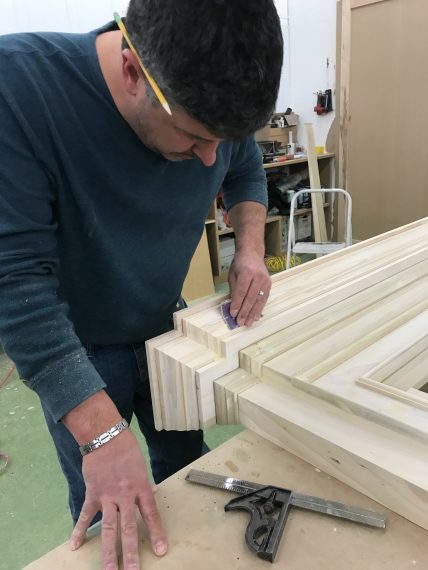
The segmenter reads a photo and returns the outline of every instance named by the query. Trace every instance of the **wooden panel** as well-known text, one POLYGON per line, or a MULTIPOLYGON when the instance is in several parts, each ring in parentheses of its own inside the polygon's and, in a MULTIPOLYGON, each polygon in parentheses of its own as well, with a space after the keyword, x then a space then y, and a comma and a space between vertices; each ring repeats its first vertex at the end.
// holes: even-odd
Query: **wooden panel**
MULTIPOLYGON (((244 535, 248 517, 244 514, 226 513, 223 506, 234 496, 223 491, 186 483, 185 478, 189 468, 185 468, 159 485, 156 498, 169 540, 169 552, 165 557, 157 558, 151 551, 146 530, 139 519, 139 534, 140 568, 146 570, 185 570, 202 568, 206 570, 239 570, 263 570, 271 567, 250 552, 245 542, 244 535)), ((390 511, 386 512, 387 530, 383 531, 333 517, 324 516, 299 509, 293 509, 288 520, 273 568, 289 570, 400 570, 425 567, 428 557, 428 533, 390 511)), ((375 502, 289 453, 253 432, 246 430, 194 463, 192 467, 238 478, 291 488, 299 492, 378 511, 385 511, 375 502)), ((101 540, 98 534, 76 551, 71 551, 67 542, 28 566, 24 570, 93 570, 101 567, 101 540)))
MULTIPOLYGON (((428 159, 426 136, 428 129, 428 108, 426 104, 426 93, 428 89, 428 67, 425 62, 428 51, 428 35, 425 30, 428 19, 428 3, 424 0, 389 0, 380 2, 369 3, 351 11, 350 90, 350 122, 347 173, 347 189, 353 196, 353 231, 355 239, 363 239, 414 220, 428 213, 428 193, 426 189, 426 167, 428 159)), ((341 116, 345 116, 346 108, 340 109, 341 116)))
POLYGON ((182 295, 188 301, 211 295, 215 293, 208 245, 206 229, 205 229, 193 257, 183 286, 182 295))
MULTIPOLYGON (((371 330, 371 307, 377 294, 381 309, 385 298, 385 307, 393 304, 394 296, 400 288, 410 287, 405 297, 414 305, 421 295, 424 302, 425 285, 421 279, 426 273, 425 263, 428 253, 427 221, 420 221, 330 255, 274 276, 271 294, 262 319, 250 328, 240 328, 230 331, 221 318, 219 306, 224 297, 217 297, 175 314, 176 336, 165 336, 148 342, 149 366, 157 429, 195 429, 209 426, 216 420, 212 382, 239 367, 239 351, 276 334, 279 340, 274 343, 276 354, 286 349, 282 338, 304 341, 307 329, 313 335, 318 329, 321 333, 328 326, 336 326, 338 342, 342 342, 341 321, 355 314, 359 307, 360 319, 365 315, 369 333, 363 337, 368 340, 385 333, 386 327, 371 330), (305 329, 303 321, 310 325, 305 329)), ((269 350, 261 358, 257 356, 246 370, 259 374, 269 350)), ((339 353, 333 350, 332 357, 322 363, 326 371, 334 365, 339 353)), ((393 326, 415 308, 409 307, 403 315, 398 310, 398 314, 388 326, 393 326)), ((312 375, 319 371, 315 362, 312 367, 312 375)), ((331 350, 333 345, 327 340, 326 349, 331 350)), ((353 350, 360 345, 356 336, 353 350)), ((244 351, 240 358, 249 357, 244 351)), ((311 360, 303 357, 307 365, 311 360)), ((350 332, 354 325, 350 320, 350 332)), ((402 308, 408 307, 403 300, 402 308)))
MULTIPOLYGON (((305 124, 305 129, 307 144, 308 165, 310 180, 310 185, 311 189, 321 189, 320 177, 318 167, 318 162, 316 158, 313 125, 309 123, 305 124)), ((315 242, 327 242, 327 237, 324 209, 323 208, 323 202, 321 194, 317 193, 311 195, 312 205, 312 211, 314 232, 315 242)))
POLYGON ((428 470, 427 443, 395 432, 385 427, 371 423, 369 429, 366 420, 351 415, 344 410, 292 388, 285 388, 263 382, 240 394, 238 398, 240 421, 246 426, 344 482, 397 512, 424 528, 428 528, 428 484, 426 474, 428 470))
POLYGON ((428 298, 428 222, 427 218, 277 275, 273 278, 270 298, 264 309, 264 317, 253 326, 229 330, 223 321, 215 299, 183 311, 176 319, 177 331, 148 342, 150 376, 157 414, 166 429, 193 429, 209 425, 215 420, 221 423, 241 422, 367 494, 428 529, 428 395, 417 389, 426 389, 428 364, 428 298))
POLYGON ((380 2, 388 1, 386 0, 350 0, 352 9, 355 8, 361 7, 380 2))
POLYGON ((349 90, 350 58, 351 30, 351 13, 350 0, 338 0, 337 5, 336 41, 337 77, 337 82, 338 88, 336 94, 336 99, 337 113, 335 121, 337 123, 336 128, 337 145, 334 146, 334 151, 337 152, 337 164, 338 168, 336 173, 337 187, 346 189, 347 161, 349 121, 349 90))

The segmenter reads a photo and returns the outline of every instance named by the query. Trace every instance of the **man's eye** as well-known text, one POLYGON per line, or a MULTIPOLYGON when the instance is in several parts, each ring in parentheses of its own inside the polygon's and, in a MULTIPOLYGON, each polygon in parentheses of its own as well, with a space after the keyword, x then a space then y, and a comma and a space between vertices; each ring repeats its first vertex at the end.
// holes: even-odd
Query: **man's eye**
POLYGON ((176 128, 177 133, 181 135, 181 136, 186 138, 190 140, 195 140, 195 137, 185 132, 178 128, 176 128))

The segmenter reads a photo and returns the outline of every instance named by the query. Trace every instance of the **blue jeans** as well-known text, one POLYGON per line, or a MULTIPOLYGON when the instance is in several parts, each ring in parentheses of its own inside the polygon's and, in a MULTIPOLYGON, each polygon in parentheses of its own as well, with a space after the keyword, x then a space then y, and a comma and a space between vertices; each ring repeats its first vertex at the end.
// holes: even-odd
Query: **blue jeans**
MULTIPOLYGON (((174 431, 155 431, 148 375, 145 347, 144 343, 130 345, 87 345, 86 350, 94 366, 107 385, 105 390, 116 405, 121 414, 129 423, 134 413, 147 443, 153 477, 157 484, 199 457, 208 450, 203 441, 203 434, 201 430, 184 432, 174 431)), ((54 422, 49 413, 43 408, 48 428, 53 439, 61 467, 69 485, 69 504, 74 524, 77 522, 85 497, 85 485, 82 473, 82 458, 77 444, 72 435, 63 424, 54 422)), ((99 512, 91 524, 100 520, 101 516, 99 512)))

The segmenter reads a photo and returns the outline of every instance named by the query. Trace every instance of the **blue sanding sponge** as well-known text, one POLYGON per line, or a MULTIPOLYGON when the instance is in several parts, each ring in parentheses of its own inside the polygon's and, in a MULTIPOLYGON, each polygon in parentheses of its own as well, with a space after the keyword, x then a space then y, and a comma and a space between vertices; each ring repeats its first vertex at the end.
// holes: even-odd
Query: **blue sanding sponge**
POLYGON ((226 301, 220 305, 220 308, 223 319, 227 325, 230 330, 232 330, 238 328, 239 326, 237 322, 236 318, 231 316, 230 311, 231 301, 229 300, 230 301, 226 301))

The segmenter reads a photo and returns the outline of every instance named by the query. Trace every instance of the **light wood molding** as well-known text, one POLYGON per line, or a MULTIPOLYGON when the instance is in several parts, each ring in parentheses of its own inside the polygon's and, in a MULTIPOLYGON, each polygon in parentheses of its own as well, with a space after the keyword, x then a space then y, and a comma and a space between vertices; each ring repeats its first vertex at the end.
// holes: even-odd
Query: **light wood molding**
POLYGON ((350 3, 351 9, 362 7, 381 2, 389 1, 391 0, 350 0, 350 3))
MULTIPOLYGON (((313 125, 309 123, 305 124, 305 129, 307 144, 308 167, 309 169, 310 185, 311 189, 321 189, 321 185, 317 157, 316 159, 313 125)), ((314 232, 315 241, 319 243, 326 242, 327 240, 327 235, 322 196, 318 193, 311 194, 312 206, 312 212, 314 232)))
POLYGON ((350 86, 351 30, 351 11, 350 0, 340 0, 341 10, 338 18, 337 37, 339 44, 339 56, 338 77, 337 85, 339 86, 338 101, 338 161, 338 187, 347 190, 348 135, 349 131, 350 115, 350 104, 349 100, 350 86))
POLYGON ((276 275, 272 279, 271 294, 262 319, 250 328, 228 329, 220 314, 221 296, 176 314, 176 330, 147 342, 149 369, 157 429, 202 429, 215 423, 242 423, 322 469, 346 482, 428 530, 428 394, 420 390, 427 384, 428 356, 428 222, 426 218, 276 275))

